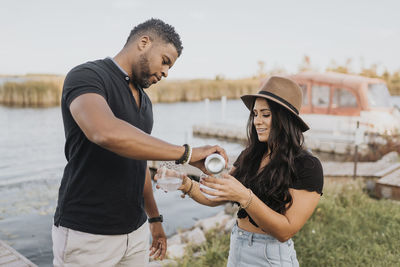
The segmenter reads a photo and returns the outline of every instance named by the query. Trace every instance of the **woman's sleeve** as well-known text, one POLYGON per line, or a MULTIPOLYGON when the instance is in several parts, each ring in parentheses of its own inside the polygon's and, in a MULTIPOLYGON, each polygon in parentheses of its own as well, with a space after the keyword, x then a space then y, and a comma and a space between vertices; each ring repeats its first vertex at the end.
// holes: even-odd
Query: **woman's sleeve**
POLYGON ((313 192, 313 191, 317 192, 322 195, 324 179, 323 175, 323 171, 321 163, 318 158, 311 155, 306 155, 296 160, 295 164, 297 173, 297 176, 294 181, 292 188, 301 190, 305 190, 313 192))
POLYGON ((237 168, 238 167, 240 163, 240 159, 244 151, 244 149, 239 155, 233 164, 233 167, 237 168))

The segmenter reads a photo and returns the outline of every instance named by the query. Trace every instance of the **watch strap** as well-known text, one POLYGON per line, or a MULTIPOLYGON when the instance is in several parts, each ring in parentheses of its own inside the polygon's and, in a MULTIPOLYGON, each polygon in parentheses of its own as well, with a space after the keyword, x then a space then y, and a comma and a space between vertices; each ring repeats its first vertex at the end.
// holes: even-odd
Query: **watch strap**
POLYGON ((150 223, 159 222, 163 222, 163 217, 162 215, 158 215, 160 216, 149 218, 148 221, 150 223))

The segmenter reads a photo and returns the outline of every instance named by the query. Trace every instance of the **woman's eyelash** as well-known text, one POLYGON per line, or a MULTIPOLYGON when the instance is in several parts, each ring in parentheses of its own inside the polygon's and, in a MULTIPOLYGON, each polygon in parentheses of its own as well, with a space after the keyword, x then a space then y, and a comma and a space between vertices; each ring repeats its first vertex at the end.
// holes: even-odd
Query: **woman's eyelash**
MULTIPOLYGON (((266 118, 270 116, 272 114, 261 114, 261 116, 266 117, 266 118)), ((255 117, 257 117, 257 114, 254 112, 252 112, 252 116, 255 117)))

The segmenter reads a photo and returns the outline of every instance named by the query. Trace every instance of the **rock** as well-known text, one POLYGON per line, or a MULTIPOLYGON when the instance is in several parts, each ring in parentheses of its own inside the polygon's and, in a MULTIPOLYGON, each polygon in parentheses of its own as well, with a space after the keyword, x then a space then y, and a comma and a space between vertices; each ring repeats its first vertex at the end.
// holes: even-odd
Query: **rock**
POLYGON ((199 227, 197 227, 191 231, 186 232, 183 234, 182 235, 184 242, 187 242, 195 245, 199 245, 206 241, 206 238, 203 232, 199 227))
POLYGON ((177 234, 173 236, 169 238, 168 237, 167 244, 169 246, 174 245, 178 245, 182 243, 182 234, 177 234))
POLYGON ((236 218, 234 218, 230 219, 230 220, 226 222, 224 229, 225 232, 230 232, 232 229, 236 222, 236 218))
POLYGON ((187 245, 188 244, 176 244, 174 245, 168 246, 167 251, 167 256, 170 258, 181 258, 183 257, 185 253, 185 249, 187 245))
POLYGON ((230 202, 226 204, 224 209, 225 213, 229 215, 233 215, 236 214, 239 209, 238 205, 234 204, 230 202))
POLYGON ((227 221, 232 218, 231 216, 224 214, 224 211, 219 212, 216 216, 204 219, 197 222, 196 221, 195 227, 199 227, 205 232, 206 232, 214 228, 216 228, 224 226, 227 221))
POLYGON ((205 251, 199 251, 194 253, 193 252, 193 257, 196 258, 197 258, 205 254, 205 251))

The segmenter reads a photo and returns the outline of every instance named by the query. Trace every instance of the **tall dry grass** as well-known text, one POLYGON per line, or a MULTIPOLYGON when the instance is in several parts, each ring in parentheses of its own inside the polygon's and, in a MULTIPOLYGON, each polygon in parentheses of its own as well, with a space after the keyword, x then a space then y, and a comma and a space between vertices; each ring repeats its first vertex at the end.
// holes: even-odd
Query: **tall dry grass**
POLYGON ((215 99, 219 99, 223 96, 225 96, 229 99, 238 99, 241 95, 256 92, 260 84, 260 80, 257 78, 248 78, 250 79, 230 80, 209 80, 203 79, 175 81, 162 81, 146 90, 153 103, 162 102, 175 102, 198 101, 208 98, 211 100, 215 99))
MULTIPOLYGON (((189 80, 162 81, 146 90, 153 103, 166 102, 176 102, 199 101, 209 97, 210 100, 219 99, 224 95, 229 99, 236 99, 245 94, 256 92, 260 84, 259 78, 247 78, 249 79, 231 80, 209 80, 205 79, 189 80)), ((18 82, 7 82, 0 87, 0 104, 11 106, 34 107, 39 107, 59 105, 64 77, 60 76, 42 75, 28 75, 22 77, 26 81, 18 82)))
POLYGON ((60 104, 62 85, 64 78, 65 77, 59 76, 44 75, 38 76, 27 75, 22 77, 23 81, 19 82, 5 82, 0 88, 0 104, 19 107, 42 107, 55 106, 60 104))

